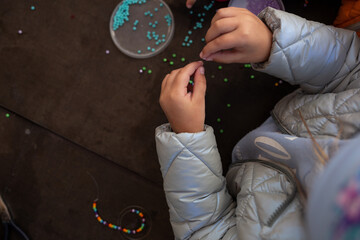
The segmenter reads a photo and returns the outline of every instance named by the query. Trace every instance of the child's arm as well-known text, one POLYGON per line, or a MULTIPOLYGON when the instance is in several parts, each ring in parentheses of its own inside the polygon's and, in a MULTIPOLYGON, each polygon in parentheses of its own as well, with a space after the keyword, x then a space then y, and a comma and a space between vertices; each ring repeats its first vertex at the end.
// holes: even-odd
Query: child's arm
MULTIPOLYGON (((313 93, 322 92, 338 92, 346 89, 359 87, 360 83, 351 77, 358 71, 357 66, 359 65, 360 41, 355 32, 337 28, 319 23, 307 20, 292 14, 270 8, 267 8, 260 13, 259 17, 272 32, 272 46, 268 49, 269 57, 262 61, 254 61, 251 52, 229 62, 252 62, 254 69, 267 73, 287 81, 292 84, 299 84, 306 91, 313 93)), ((231 56, 231 51, 225 50, 233 47, 239 41, 251 46, 263 49, 263 44, 255 44, 252 37, 255 30, 249 31, 247 29, 256 28, 260 29, 262 26, 256 26, 249 20, 241 23, 245 28, 238 29, 239 23, 236 26, 237 31, 231 30, 220 37, 224 38, 227 34, 228 41, 227 46, 219 41, 218 42, 219 47, 214 50, 209 47, 211 43, 216 40, 211 39, 203 50, 203 57, 206 58, 213 56, 218 57, 213 59, 220 62, 224 59, 224 52, 231 56)), ((218 12, 222 18, 229 18, 227 14, 239 18, 244 10, 228 8, 218 12)), ((268 35, 267 31, 257 34, 260 39, 268 35)), ((216 30, 210 26, 207 36, 216 30)), ((267 44, 262 54, 266 53, 267 44)), ((226 29, 226 24, 221 26, 226 29)))
POLYGON ((213 130, 210 126, 204 126, 205 112, 205 96, 206 82, 201 62, 196 62, 188 65, 167 75, 163 81, 160 99, 160 103, 171 125, 167 124, 161 126, 156 129, 156 146, 164 182, 164 189, 170 213, 170 219, 176 239, 220 239, 231 229, 236 227, 236 222, 234 216, 235 205, 226 188, 226 181, 222 174, 222 165, 213 130), (195 72, 193 93, 187 93, 187 87, 190 77, 195 72))

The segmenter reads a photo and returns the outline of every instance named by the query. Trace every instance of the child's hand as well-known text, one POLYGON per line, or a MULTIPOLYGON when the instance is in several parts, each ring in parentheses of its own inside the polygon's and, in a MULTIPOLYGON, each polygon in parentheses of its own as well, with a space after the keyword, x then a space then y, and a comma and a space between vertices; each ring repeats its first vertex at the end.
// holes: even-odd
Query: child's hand
POLYGON ((192 133, 204 131, 205 111, 205 103, 206 81, 204 74, 204 69, 202 61, 197 61, 189 64, 182 68, 173 71, 169 74, 167 74, 162 83, 159 102, 170 124, 173 131, 177 133, 185 132, 192 133), (194 84, 192 93, 187 91, 187 87, 189 83, 190 76, 194 74, 194 84))
POLYGON ((205 37, 207 43, 200 54, 201 58, 208 61, 214 61, 226 63, 254 63, 266 61, 269 57, 272 44, 272 33, 264 23, 255 15, 246 9, 233 7, 219 9, 218 11, 212 20, 211 25, 205 37))
POLYGON ((193 6, 196 1, 197 0, 186 0, 186 6, 187 8, 191 8, 193 6))

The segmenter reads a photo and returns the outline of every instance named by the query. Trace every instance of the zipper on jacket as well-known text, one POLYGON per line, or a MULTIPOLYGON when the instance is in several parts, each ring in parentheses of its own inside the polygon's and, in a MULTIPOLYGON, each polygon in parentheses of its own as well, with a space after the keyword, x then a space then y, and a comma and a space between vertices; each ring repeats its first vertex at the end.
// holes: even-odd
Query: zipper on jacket
POLYGON ((265 225, 269 227, 271 227, 273 224, 277 219, 285 210, 295 198, 298 191, 297 184, 297 183, 292 173, 285 168, 276 163, 258 159, 250 159, 248 160, 244 160, 240 162, 232 164, 229 169, 238 166, 243 165, 241 164, 252 162, 261 164, 269 167, 274 169, 275 170, 280 172, 287 176, 289 180, 293 185, 294 186, 293 190, 286 200, 282 203, 275 210, 271 215, 267 221, 265 221, 265 225))
POLYGON ((270 113, 270 114, 272 117, 276 125, 280 130, 282 133, 290 135, 295 136, 294 134, 289 131, 284 127, 283 126, 280 122, 276 115, 275 114, 273 110, 270 113))

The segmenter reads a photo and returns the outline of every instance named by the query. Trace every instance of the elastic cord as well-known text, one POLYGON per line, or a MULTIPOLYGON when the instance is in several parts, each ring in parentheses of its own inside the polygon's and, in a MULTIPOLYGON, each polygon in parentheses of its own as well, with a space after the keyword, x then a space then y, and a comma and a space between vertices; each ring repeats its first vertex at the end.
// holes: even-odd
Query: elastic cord
POLYGON ((30 240, 26 234, 12 221, 10 221, 10 223, 21 236, 26 240, 30 240))

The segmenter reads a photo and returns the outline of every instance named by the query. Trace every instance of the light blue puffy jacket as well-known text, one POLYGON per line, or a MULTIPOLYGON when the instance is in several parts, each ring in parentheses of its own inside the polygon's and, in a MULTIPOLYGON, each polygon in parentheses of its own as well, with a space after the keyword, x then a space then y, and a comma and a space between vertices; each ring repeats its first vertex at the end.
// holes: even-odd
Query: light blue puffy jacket
MULTIPOLYGON (((205 131, 198 133, 185 133, 175 134, 167 123, 156 128, 155 137, 158 156, 164 181, 164 189, 170 213, 170 219, 176 239, 207 239, 211 240, 224 239, 308 239, 303 215, 304 205, 301 191, 292 172, 288 168, 277 163, 257 160, 251 160, 231 166, 225 179, 222 170, 222 165, 213 130, 210 126, 205 126, 205 131)), ((360 94, 359 59, 360 41, 354 32, 336 28, 307 20, 292 14, 270 8, 266 8, 258 15, 273 33, 273 44, 268 62, 253 65, 254 69, 276 76, 292 84, 298 84, 301 88, 283 99, 276 105, 272 114, 281 131, 297 136, 308 137, 296 110, 300 108, 305 120, 313 133, 318 138, 337 135, 341 127, 343 133, 340 137, 344 139, 353 137, 360 129, 360 94)))

